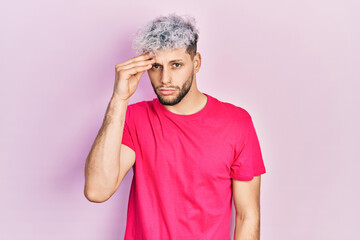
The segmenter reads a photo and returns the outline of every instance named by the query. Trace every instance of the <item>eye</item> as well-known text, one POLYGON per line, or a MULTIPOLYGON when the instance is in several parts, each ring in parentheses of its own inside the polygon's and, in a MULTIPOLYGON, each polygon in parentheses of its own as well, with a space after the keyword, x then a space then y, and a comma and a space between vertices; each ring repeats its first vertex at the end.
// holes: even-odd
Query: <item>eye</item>
POLYGON ((179 63, 174 63, 173 65, 177 68, 181 66, 181 64, 179 63))
POLYGON ((161 65, 155 64, 151 67, 154 69, 158 69, 160 66, 161 65))

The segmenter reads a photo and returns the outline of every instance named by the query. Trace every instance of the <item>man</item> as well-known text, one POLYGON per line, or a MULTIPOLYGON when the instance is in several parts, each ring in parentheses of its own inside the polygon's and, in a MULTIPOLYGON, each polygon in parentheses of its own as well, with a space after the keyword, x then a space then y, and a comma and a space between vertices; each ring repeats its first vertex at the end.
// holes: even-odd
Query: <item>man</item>
POLYGON ((103 202, 110 198, 118 188, 129 169, 133 168, 133 177, 129 199, 125 240, 164 240, 168 239, 205 240, 219 240, 230 239, 231 203, 233 197, 236 210, 236 218, 235 239, 246 240, 258 240, 260 228, 260 175, 266 173, 258 140, 251 117, 245 109, 219 100, 198 90, 196 83, 196 75, 201 65, 201 55, 197 50, 198 32, 192 19, 171 14, 165 17, 158 17, 138 31, 133 45, 140 55, 115 66, 116 74, 113 94, 102 125, 86 161, 84 194, 91 202, 103 202), (142 75, 147 71, 157 98, 150 101, 143 101, 129 105, 129 100, 135 91, 142 75))

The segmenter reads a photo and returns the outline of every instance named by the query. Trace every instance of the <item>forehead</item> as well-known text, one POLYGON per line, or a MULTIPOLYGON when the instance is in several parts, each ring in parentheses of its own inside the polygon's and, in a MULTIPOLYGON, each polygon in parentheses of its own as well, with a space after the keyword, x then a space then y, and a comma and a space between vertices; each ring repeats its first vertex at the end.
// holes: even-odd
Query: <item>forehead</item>
POLYGON ((163 49, 155 51, 154 50, 155 57, 157 62, 162 61, 167 62, 165 61, 170 61, 176 59, 180 59, 184 61, 186 61, 191 60, 190 56, 186 51, 186 47, 181 47, 183 48, 171 49, 163 49))

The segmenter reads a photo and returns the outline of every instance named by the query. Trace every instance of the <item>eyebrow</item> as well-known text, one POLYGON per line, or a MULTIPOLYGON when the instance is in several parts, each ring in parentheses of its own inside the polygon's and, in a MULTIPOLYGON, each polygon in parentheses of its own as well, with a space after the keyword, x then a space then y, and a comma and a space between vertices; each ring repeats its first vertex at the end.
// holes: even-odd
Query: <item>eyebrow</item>
MULTIPOLYGON (((175 59, 168 62, 170 63, 179 62, 183 62, 183 60, 181 59, 175 59)), ((163 64, 160 64, 156 62, 155 64, 157 64, 161 66, 163 64)))

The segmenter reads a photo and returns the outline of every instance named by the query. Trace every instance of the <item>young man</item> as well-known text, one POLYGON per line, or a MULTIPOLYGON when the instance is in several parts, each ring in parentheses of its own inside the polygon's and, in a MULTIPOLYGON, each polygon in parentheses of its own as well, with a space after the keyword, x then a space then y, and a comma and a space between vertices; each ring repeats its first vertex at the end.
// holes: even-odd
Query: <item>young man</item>
POLYGON ((201 65, 201 56, 197 49, 198 33, 192 19, 173 15, 157 18, 139 30, 134 42, 139 55, 115 66, 116 74, 113 94, 107 109, 103 124, 87 158, 85 169, 85 195, 91 202, 103 202, 110 198, 118 188, 129 169, 133 168, 133 177, 129 199, 125 240, 164 240, 168 239, 205 240, 221 240, 230 239, 231 206, 233 197, 236 210, 236 220, 235 239, 258 240, 260 229, 260 175, 266 173, 259 143, 251 117, 245 109, 219 100, 198 90, 196 83, 196 75, 201 65), (157 98, 150 101, 143 101, 129 105, 129 99, 135 91, 142 75, 147 71, 157 98))

